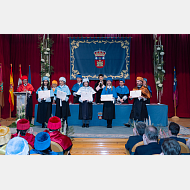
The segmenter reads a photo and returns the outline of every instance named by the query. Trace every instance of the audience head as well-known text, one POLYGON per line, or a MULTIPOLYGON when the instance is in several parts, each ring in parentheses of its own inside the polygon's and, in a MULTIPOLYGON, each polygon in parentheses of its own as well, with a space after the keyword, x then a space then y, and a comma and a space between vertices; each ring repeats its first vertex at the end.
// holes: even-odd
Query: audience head
POLYGON ((28 143, 24 138, 20 137, 15 137, 13 138, 7 143, 5 155, 28 155, 29 153, 29 148, 28 143))
POLYGON ((179 155, 181 150, 181 146, 180 145, 175 139, 169 138, 165 138, 161 146, 162 153, 160 154, 165 155, 179 155))
POLYGON ((43 151, 49 148, 51 144, 51 142, 50 135, 48 133, 44 132, 42 132, 38 133, 35 137, 34 146, 35 149, 39 151, 43 151))
POLYGON ((9 128, 9 127, 4 126, 0 126, 0 146, 5 145, 3 144, 7 144, 11 137, 11 132, 9 128))
POLYGON ((145 135, 144 133, 143 138, 144 144, 148 144, 152 142, 157 142, 158 138, 158 131, 156 127, 154 126, 147 126, 145 129, 145 135))
POLYGON ((177 136, 180 130, 180 126, 176 123, 175 122, 171 122, 169 125, 169 128, 168 133, 171 137, 172 135, 177 136))
POLYGON ((52 116, 54 117, 49 118, 48 122, 48 126, 47 127, 51 130, 56 130, 60 129, 62 125, 61 122, 60 118, 56 116, 52 116))
POLYGON ((18 135, 19 131, 21 136, 25 136, 27 131, 30 127, 30 124, 28 120, 23 118, 23 119, 18 120, 17 123, 17 133, 18 135))
POLYGON ((138 122, 136 125, 136 129, 138 134, 141 136, 143 136, 143 135, 145 132, 146 124, 143 122, 138 122))

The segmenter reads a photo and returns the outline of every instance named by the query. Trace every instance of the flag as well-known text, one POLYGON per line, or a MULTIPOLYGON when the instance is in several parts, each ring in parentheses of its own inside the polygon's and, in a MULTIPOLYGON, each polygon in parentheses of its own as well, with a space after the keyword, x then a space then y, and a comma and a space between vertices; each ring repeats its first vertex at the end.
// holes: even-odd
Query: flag
POLYGON ((2 69, 2 63, 0 63, 0 106, 3 107, 4 107, 4 99, 3 86, 3 82, 2 69))
POLYGON ((17 89, 19 86, 20 85, 22 84, 22 79, 21 68, 21 64, 19 64, 19 74, 18 85, 17 89))
POLYGON ((13 93, 14 89, 13 76, 12 69, 12 65, 11 63, 11 68, 10 79, 10 83, 9 96, 9 100, 11 112, 14 110, 14 94, 13 93))
POLYGON ((173 91, 173 97, 174 103, 174 107, 177 107, 178 103, 178 95, 177 84, 176 71, 174 66, 174 78, 173 91), (175 103, 176 101, 176 105, 175 103))
POLYGON ((29 66, 29 70, 28 79, 28 83, 32 84, 31 83, 31 75, 30 64, 29 66))

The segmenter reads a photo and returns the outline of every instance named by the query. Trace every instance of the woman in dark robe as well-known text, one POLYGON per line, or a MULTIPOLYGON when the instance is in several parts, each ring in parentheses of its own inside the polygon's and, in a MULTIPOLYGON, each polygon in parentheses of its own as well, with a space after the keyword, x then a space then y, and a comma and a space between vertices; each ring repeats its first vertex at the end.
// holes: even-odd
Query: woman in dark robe
POLYGON ((112 78, 108 77, 107 79, 106 86, 104 87, 102 92, 101 95, 106 95, 113 94, 113 101, 104 101, 103 110, 103 116, 102 118, 106 120, 107 120, 107 128, 112 128, 112 120, 115 119, 115 99, 117 98, 117 94, 114 86, 112 86, 112 80, 113 82, 112 78))
POLYGON ((79 101, 80 102, 79 105, 79 119, 83 121, 83 123, 82 127, 84 128, 84 127, 88 128, 89 126, 89 120, 92 120, 92 115, 93 115, 92 111, 92 107, 93 95, 96 93, 93 88, 89 86, 89 80, 90 79, 86 78, 82 80, 83 84, 83 87, 79 88, 78 92, 77 90, 77 95, 80 96, 79 101), (88 94, 86 93, 90 94, 90 95, 89 99, 83 99, 82 94, 88 94))
POLYGON ((38 107, 37 116, 37 120, 36 120, 37 122, 42 124, 42 128, 45 128, 45 123, 48 123, 49 118, 51 117, 52 109, 52 104, 53 98, 54 96, 53 91, 49 84, 49 78, 45 76, 44 78, 43 76, 42 82, 43 80, 42 86, 38 88, 38 90, 36 92, 36 98, 38 101, 38 107), (39 95, 39 91, 48 91, 46 90, 50 90, 50 98, 42 99, 40 99, 38 93, 39 95))

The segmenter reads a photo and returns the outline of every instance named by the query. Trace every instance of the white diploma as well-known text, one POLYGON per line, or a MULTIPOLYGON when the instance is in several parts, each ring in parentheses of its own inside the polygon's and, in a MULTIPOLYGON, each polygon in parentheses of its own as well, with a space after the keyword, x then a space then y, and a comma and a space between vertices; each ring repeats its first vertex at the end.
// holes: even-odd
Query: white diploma
POLYGON ((91 101, 92 97, 92 93, 90 92, 81 92, 81 98, 83 101, 87 100, 91 101))
POLYGON ((113 94, 108 94, 110 95, 101 95, 101 101, 113 101, 113 94))
POLYGON ((62 99, 60 100, 65 100, 67 93, 62 91, 59 91, 58 89, 57 94, 57 98, 62 99))
POLYGON ((45 99, 50 98, 50 90, 45 90, 47 91, 38 91, 38 98, 43 99, 41 98, 45 99))
POLYGON ((141 90, 136 90, 134 91, 130 91, 130 96, 132 96, 132 98, 139 98, 137 97, 141 96, 141 90))

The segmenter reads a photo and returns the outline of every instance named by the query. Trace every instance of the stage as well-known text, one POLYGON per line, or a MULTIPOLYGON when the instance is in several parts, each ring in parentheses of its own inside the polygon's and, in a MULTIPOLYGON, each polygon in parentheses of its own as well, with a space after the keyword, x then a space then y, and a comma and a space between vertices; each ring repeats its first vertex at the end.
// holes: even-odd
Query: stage
MULTIPOLYGON (((166 127, 168 124, 168 106, 163 104, 147 104, 148 115, 149 115, 151 119, 151 123, 155 125, 156 126, 161 126, 166 127)), ((124 123, 128 122, 130 114, 132 108, 132 104, 128 104, 118 105, 116 103, 115 108, 115 113, 116 119, 114 119, 112 125, 115 126, 122 126, 125 124, 124 123)), ((70 104, 70 109, 71 115, 68 119, 68 124, 71 126, 82 126, 82 121, 78 119, 79 111, 79 105, 77 104, 70 104)), ((91 121, 90 122, 90 126, 107 126, 107 124, 106 120, 101 119, 103 120, 98 119, 98 113, 103 111, 103 105, 101 104, 98 105, 94 104, 93 107, 93 117, 91 121)), ((34 125, 37 126, 42 125, 37 122, 36 121, 37 114, 38 104, 35 105, 35 110, 34 125)), ((54 103, 52 106, 52 116, 55 116, 56 105, 54 103)))

